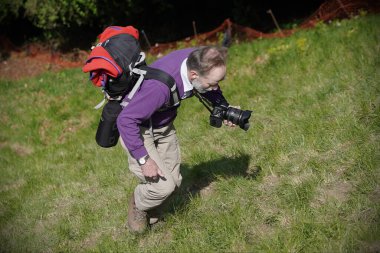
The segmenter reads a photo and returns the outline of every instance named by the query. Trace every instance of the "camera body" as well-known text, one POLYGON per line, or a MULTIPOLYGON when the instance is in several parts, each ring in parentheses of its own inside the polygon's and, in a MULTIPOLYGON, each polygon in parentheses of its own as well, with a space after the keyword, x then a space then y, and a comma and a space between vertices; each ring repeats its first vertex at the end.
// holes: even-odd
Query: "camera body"
POLYGON ((224 104, 219 104, 221 105, 214 106, 214 107, 210 116, 210 125, 214 127, 220 128, 222 126, 223 120, 226 120, 231 122, 236 125, 239 125, 243 130, 247 131, 250 125, 249 123, 249 119, 251 115, 252 111, 246 110, 241 110, 236 108, 230 107, 229 106, 224 104))

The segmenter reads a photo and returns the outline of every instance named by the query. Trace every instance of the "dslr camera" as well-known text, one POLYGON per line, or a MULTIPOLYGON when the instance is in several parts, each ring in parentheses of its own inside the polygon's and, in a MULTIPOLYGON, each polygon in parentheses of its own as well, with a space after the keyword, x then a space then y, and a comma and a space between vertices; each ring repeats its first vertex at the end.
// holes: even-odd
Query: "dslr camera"
POLYGON ((231 122, 236 125, 239 125, 243 130, 247 131, 250 125, 249 123, 249 119, 251 116, 252 111, 246 110, 241 110, 236 108, 230 107, 224 104, 220 104, 216 106, 215 105, 211 112, 210 117, 210 125, 214 127, 220 128, 222 125, 223 120, 226 120, 231 122))

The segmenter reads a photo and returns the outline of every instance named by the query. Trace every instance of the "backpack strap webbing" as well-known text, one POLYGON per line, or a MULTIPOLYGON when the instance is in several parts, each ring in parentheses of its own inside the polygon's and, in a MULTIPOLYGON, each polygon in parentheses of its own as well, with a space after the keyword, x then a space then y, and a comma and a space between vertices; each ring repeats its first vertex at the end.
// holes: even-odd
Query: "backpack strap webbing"
POLYGON ((174 78, 169 74, 164 71, 144 65, 145 66, 140 66, 139 68, 146 71, 145 78, 146 79, 152 79, 157 80, 165 84, 166 84, 170 91, 170 107, 174 107, 178 105, 179 105, 180 101, 178 90, 174 78))

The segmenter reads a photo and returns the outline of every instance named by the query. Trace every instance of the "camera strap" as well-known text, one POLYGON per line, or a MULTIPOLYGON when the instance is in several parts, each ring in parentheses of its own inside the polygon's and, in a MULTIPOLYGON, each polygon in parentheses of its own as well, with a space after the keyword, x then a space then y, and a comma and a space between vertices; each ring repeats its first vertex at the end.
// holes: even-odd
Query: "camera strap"
POLYGON ((203 98, 196 90, 192 90, 194 91, 194 94, 199 100, 207 109, 211 114, 212 112, 212 106, 210 101, 205 98, 203 98))

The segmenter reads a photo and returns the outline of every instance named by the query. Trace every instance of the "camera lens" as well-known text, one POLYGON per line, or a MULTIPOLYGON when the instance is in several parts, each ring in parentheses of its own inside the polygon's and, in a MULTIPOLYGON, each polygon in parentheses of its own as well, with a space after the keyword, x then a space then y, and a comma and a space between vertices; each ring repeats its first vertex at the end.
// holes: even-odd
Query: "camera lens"
POLYGON ((230 121, 236 125, 238 125, 243 129, 246 131, 247 131, 250 125, 249 124, 249 120, 252 111, 246 110, 245 111, 235 108, 231 107, 230 106, 226 112, 225 111, 224 119, 230 121))

